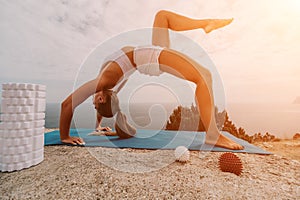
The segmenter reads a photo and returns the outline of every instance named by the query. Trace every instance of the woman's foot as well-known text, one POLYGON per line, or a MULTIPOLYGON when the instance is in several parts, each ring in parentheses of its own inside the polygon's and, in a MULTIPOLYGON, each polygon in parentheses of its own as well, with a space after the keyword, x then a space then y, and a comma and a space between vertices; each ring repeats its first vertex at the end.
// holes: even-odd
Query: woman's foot
POLYGON ((233 17, 232 19, 212 19, 208 20, 208 24, 207 25, 204 29, 204 30, 206 33, 210 33, 212 31, 216 29, 221 28, 229 24, 233 21, 233 17))
POLYGON ((216 146, 225 148, 233 150, 240 150, 244 149, 244 147, 240 145, 228 138, 221 134, 220 133, 217 137, 213 136, 213 137, 207 135, 206 138, 205 142, 206 144, 210 144, 216 146))

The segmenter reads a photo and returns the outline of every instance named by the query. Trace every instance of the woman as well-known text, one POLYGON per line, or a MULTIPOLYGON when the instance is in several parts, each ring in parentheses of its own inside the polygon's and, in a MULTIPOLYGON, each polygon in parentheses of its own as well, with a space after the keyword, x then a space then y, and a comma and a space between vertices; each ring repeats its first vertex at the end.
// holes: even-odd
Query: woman
MULTIPOLYGON (((195 94, 198 108, 207 133, 205 143, 230 149, 243 149, 243 147, 221 134, 217 127, 214 112, 215 107, 214 105, 212 89, 212 78, 210 72, 206 69, 185 55, 169 48, 169 35, 168 30, 181 31, 203 28, 202 29, 207 33, 232 23, 232 19, 225 20, 219 19, 215 19, 199 20, 193 19, 167 11, 160 11, 156 14, 153 27, 152 42, 153 46, 141 47, 125 47, 114 54, 104 65, 99 75, 94 79, 84 84, 75 91, 63 101, 61 109, 60 126, 60 136, 63 143, 80 144, 84 143, 81 138, 69 136, 70 125, 73 114, 73 110, 90 96, 96 93, 94 101, 95 106, 99 113, 106 113, 102 110, 107 108, 107 101, 110 105, 110 99, 114 94, 111 90, 124 79, 128 78, 133 71, 137 70, 145 74, 157 76, 163 72, 169 73, 180 78, 196 83, 196 89, 195 94)), ((128 125, 128 132, 135 132, 130 125, 128 125)), ((109 113, 110 117, 120 110, 119 109, 114 113, 109 113)))

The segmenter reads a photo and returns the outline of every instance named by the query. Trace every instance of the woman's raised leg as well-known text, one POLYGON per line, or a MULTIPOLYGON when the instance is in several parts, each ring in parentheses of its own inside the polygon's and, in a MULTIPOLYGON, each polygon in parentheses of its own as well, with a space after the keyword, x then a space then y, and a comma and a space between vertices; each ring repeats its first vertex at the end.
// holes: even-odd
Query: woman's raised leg
POLYGON ((153 45, 165 47, 169 47, 170 43, 169 40, 169 36, 168 29, 170 29, 176 31, 184 31, 196 29, 202 29, 207 33, 208 33, 214 30, 225 26, 231 23, 233 19, 194 19, 168 11, 162 10, 157 13, 155 17, 153 25, 152 42, 153 45))

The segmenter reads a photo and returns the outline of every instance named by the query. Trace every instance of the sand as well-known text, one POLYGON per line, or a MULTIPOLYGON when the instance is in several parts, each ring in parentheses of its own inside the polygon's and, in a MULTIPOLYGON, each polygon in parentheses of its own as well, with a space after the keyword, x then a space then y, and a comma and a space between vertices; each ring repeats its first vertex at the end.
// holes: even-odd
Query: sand
POLYGON ((148 154, 154 152, 149 150, 123 149, 121 151, 130 156, 123 157, 119 150, 115 149, 96 147, 92 148, 64 146, 46 146, 44 152, 45 158, 43 162, 33 167, 19 171, 8 173, 0 173, 0 186, 1 190, 0 199, 108 199, 300 199, 300 162, 299 157, 300 141, 290 141, 256 144, 267 150, 275 152, 275 155, 236 154, 241 158, 244 166, 243 172, 240 176, 230 173, 221 172, 218 167, 218 158, 223 153, 200 153, 192 150, 190 161, 184 164, 172 161, 174 152, 170 150, 164 150, 157 160, 168 163, 163 167, 147 172, 142 172, 155 164, 147 159, 142 162, 136 162, 136 155, 148 154), (285 144, 299 154, 288 157, 284 149, 285 144), (122 166, 131 166, 130 171, 138 170, 140 173, 127 172, 114 169, 122 166), (101 153, 106 162, 100 162, 93 156, 95 152, 101 153), (107 161, 119 164, 113 167, 107 167, 107 161))

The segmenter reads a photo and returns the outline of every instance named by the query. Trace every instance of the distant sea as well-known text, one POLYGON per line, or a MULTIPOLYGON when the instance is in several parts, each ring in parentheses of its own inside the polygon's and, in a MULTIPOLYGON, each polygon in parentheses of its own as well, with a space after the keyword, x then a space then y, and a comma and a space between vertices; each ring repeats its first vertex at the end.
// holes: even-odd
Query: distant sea
MULTIPOLYGON (((247 134, 252 135, 259 132, 263 134, 267 132, 281 138, 291 138, 296 133, 300 133, 300 104, 229 104, 226 106, 230 119, 238 128, 240 127, 244 128, 247 134)), ((163 129, 171 113, 178 105, 165 103, 160 105, 156 104, 142 103, 131 105, 122 105, 121 108, 127 116, 130 123, 139 129, 163 129)), ((94 128, 96 120, 96 113, 92 104, 82 104, 75 111, 72 123, 72 128, 94 128)), ((48 128, 57 128, 59 125, 60 107, 60 103, 48 103, 46 107, 46 118, 45 126, 48 128)), ((113 127, 114 119, 108 119, 104 118, 102 125, 113 127)))
MULTIPOLYGON (((300 132, 300 104, 278 104, 280 103, 272 104, 242 104, 234 103, 226 105, 226 109, 229 115, 230 119, 238 128, 240 127, 244 128, 247 134, 252 135, 259 132, 263 134, 267 132, 281 138, 291 138, 295 133, 300 132)), ((127 115, 128 120, 136 127, 142 129, 163 129, 170 115, 177 105, 173 104, 164 104, 160 105, 150 104, 143 104, 138 104, 121 106, 124 111, 127 115)), ((96 113, 92 104, 82 104, 75 112, 73 120, 72 127, 83 128, 91 128, 95 127, 95 117, 96 113)), ((59 123, 60 104, 54 103, 48 103, 46 110, 46 127, 53 127, 57 128, 59 123)), ((103 119, 103 126, 113 126, 115 120, 111 119, 103 119)))
MULTIPOLYGON (((163 129, 169 117, 173 111, 177 106, 176 104, 171 104, 165 103, 158 105, 159 104, 141 103, 134 104, 126 105, 121 105, 121 109, 126 115, 129 122, 137 128, 142 129, 163 129)), ((76 108, 73 116, 72 127, 81 128, 94 128, 96 121, 96 111, 92 104, 83 104, 76 108)), ((46 122, 45 126, 49 128, 57 128, 59 124, 60 104, 56 103, 48 103, 46 107, 46 122)), ((113 127, 114 123, 115 122, 113 118, 103 118, 102 126, 108 126, 113 127)))
POLYGON ((228 112, 230 118, 237 126, 245 129, 247 134, 251 135, 259 132, 263 134, 268 132, 278 137, 283 138, 292 138, 295 133, 300 133, 300 104, 273 103, 267 104, 259 103, 261 104, 240 104, 236 103, 234 104, 228 104, 226 109, 228 112))

